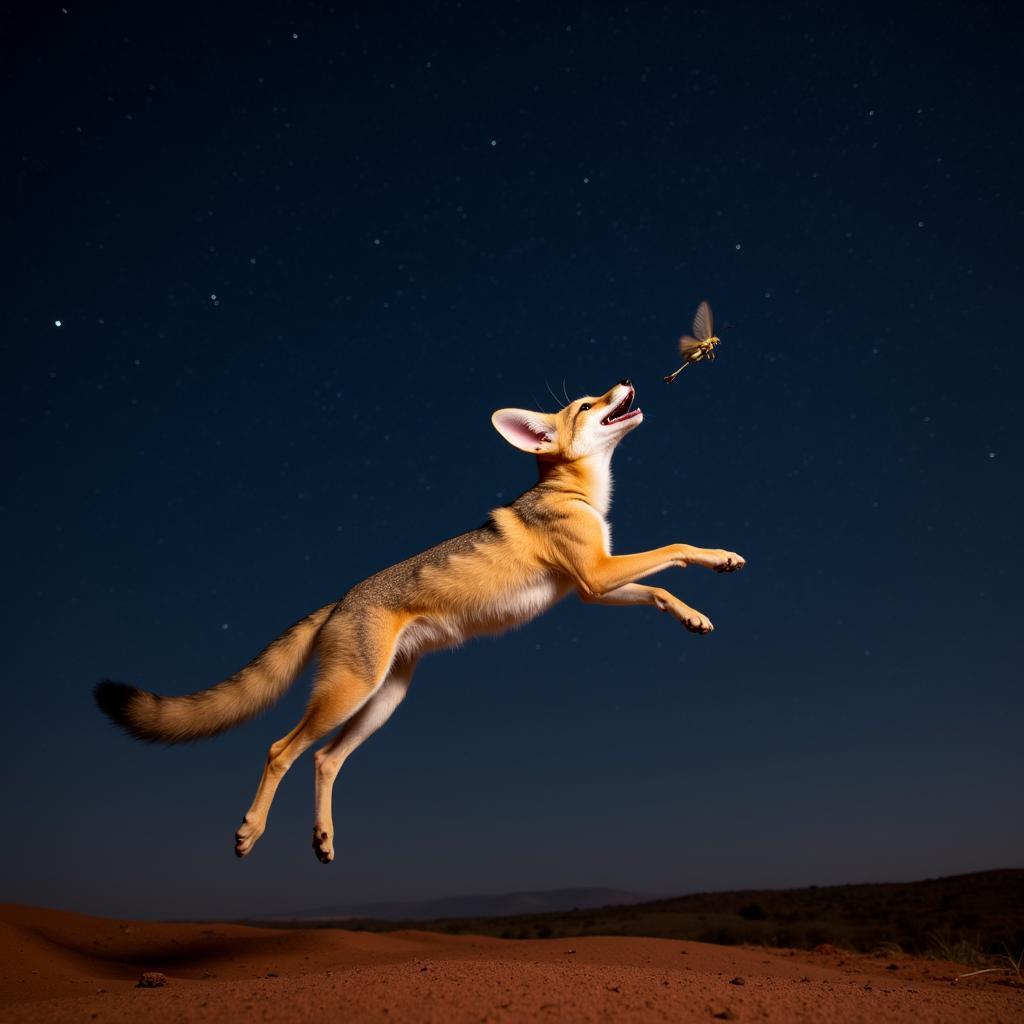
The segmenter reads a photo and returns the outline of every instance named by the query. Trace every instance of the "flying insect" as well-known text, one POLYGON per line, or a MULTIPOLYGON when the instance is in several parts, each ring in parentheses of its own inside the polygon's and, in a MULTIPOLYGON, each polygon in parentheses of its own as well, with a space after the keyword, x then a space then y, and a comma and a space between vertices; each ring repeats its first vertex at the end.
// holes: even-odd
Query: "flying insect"
POLYGON ((715 360, 715 347, 720 343, 720 339, 714 335, 713 318, 711 307, 707 301, 702 301, 695 314, 692 327, 693 335, 685 334, 679 339, 679 350, 684 360, 682 366, 671 374, 663 378, 666 383, 672 383, 680 373, 690 365, 707 359, 715 360))

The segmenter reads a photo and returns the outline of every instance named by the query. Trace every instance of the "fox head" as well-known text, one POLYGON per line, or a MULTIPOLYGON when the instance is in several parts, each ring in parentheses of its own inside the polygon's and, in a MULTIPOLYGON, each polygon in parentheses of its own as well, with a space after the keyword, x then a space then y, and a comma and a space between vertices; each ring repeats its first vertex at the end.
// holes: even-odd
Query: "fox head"
POLYGON ((511 408, 501 409, 492 414, 492 423, 501 436, 516 448, 547 460, 574 461, 593 455, 609 453, 623 437, 642 422, 643 414, 639 408, 630 410, 636 392, 628 379, 624 379, 600 397, 584 397, 571 402, 557 413, 545 413, 511 408))

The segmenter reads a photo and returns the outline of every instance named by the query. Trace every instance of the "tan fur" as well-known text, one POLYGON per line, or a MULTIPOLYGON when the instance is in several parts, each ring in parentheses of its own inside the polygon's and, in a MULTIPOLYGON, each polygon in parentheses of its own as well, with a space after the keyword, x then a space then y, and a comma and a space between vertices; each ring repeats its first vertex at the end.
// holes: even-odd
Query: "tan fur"
POLYGON ((274 641, 240 671, 209 689, 182 696, 166 697, 108 681, 97 686, 97 699, 103 709, 119 724, 136 737, 148 741, 174 743, 216 735, 263 711, 281 697, 308 662, 319 631, 335 606, 330 603, 298 622, 274 641))
POLYGON ((397 564, 352 587, 336 604, 326 606, 295 625, 241 672, 209 690, 185 697, 161 697, 115 684, 101 684, 96 699, 114 719, 141 738, 172 742, 216 733, 264 709, 283 693, 315 650, 319 663, 306 712, 293 731, 271 746, 254 801, 236 835, 236 853, 244 857, 263 832, 278 783, 298 756, 333 729, 339 734, 316 754, 316 821, 312 846, 322 862, 334 859, 331 787, 347 755, 385 722, 406 694, 418 657, 427 651, 456 645, 473 636, 525 623, 574 590, 588 603, 650 605, 670 614, 692 632, 711 632, 711 622, 668 591, 634 582, 664 569, 700 565, 722 572, 741 568, 744 560, 732 552, 677 543, 635 554, 612 555, 607 515, 611 493, 610 459, 617 442, 643 420, 639 412, 622 415, 632 402, 633 388, 624 381, 601 397, 576 400, 555 415, 508 409, 494 413, 494 426, 511 444, 538 457, 540 482, 510 505, 494 510, 484 526, 397 564))

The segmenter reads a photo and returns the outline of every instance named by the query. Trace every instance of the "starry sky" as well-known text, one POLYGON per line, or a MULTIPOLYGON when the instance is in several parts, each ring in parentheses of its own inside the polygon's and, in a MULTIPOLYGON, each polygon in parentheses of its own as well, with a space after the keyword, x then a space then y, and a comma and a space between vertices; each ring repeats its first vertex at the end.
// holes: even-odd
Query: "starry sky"
POLYGON ((1021 91, 1010 4, 945 3, 878 8, 723 3, 714 5, 140 5, 3 5, 1 75, 6 98, 2 339, 5 368, 4 811, 0 898, 124 916, 240 916, 377 900, 597 884, 648 893, 915 878, 1024 863, 1020 789, 1021 457, 1021 91), (535 481, 534 461, 501 441, 488 420, 498 406, 556 407, 551 393, 598 393, 629 375, 647 417, 615 456, 614 541, 622 553, 677 541, 741 551, 749 566, 734 577, 689 570, 656 580, 714 619, 715 634, 695 637, 649 609, 590 608, 572 598, 522 630, 423 660, 406 704, 346 765, 335 791, 338 861, 325 868, 311 854, 312 763, 307 754, 284 781, 265 836, 246 862, 233 857, 233 832, 253 793, 267 749, 302 713, 308 676, 271 712, 216 740, 171 749, 140 745, 114 729, 92 705, 91 686, 106 676, 169 694, 201 689, 233 672, 290 623, 380 568, 476 525, 535 481), (722 340, 717 361, 662 384, 699 299, 712 300, 722 340))

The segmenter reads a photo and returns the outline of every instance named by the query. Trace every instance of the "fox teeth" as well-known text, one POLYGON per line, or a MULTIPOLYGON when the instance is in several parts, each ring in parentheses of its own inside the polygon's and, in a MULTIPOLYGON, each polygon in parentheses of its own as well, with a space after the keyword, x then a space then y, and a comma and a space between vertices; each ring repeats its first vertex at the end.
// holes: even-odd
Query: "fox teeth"
POLYGON ((631 405, 635 394, 635 391, 630 391, 628 395, 600 422, 605 425, 609 425, 621 419, 628 414, 631 405))

